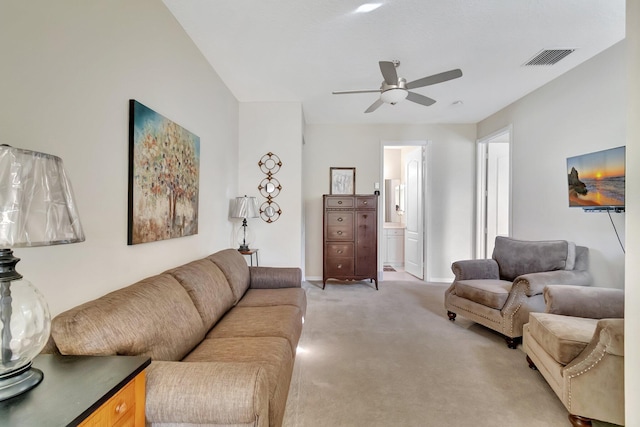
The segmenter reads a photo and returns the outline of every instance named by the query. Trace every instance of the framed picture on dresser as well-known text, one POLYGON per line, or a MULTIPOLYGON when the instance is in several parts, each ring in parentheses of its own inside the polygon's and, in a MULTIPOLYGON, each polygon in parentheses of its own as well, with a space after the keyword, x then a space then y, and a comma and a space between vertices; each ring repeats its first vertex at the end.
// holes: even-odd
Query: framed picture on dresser
POLYGON ((330 195, 337 195, 346 194, 351 195, 355 194, 355 184, 356 174, 355 167, 330 167, 330 195))

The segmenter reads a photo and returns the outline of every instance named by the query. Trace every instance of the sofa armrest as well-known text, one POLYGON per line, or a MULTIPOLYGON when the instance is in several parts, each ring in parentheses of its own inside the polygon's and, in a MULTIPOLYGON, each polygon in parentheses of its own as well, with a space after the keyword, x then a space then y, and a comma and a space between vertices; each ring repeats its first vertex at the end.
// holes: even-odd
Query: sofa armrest
POLYGON ((148 423, 192 425, 202 424, 231 425, 244 425, 269 426, 269 395, 266 372, 259 364, 220 362, 199 363, 154 361, 146 370, 146 417, 148 423))
POLYGON ((624 323, 624 319, 600 319, 591 341, 583 351, 562 369, 563 393, 562 399, 570 413, 580 414, 590 418, 605 420, 612 423, 624 425, 624 323))
POLYGON ((499 280, 499 270, 497 262, 492 259, 479 259, 477 260, 467 260, 457 261, 452 264, 451 268, 455 276, 456 281, 462 280, 485 279, 490 279, 499 280))
POLYGON ((614 355, 624 357, 624 319, 620 318, 621 319, 600 319, 593 337, 599 337, 599 340, 607 343, 607 353, 614 355))
POLYGON ((619 289, 562 285, 555 285, 544 287, 544 295, 546 306, 546 312, 556 314, 578 317, 598 319, 609 318, 624 318, 624 291, 619 289))
POLYGON ((502 333, 509 337, 513 338, 522 336, 523 327, 529 320, 529 314, 533 312, 543 312, 545 308, 544 298, 542 294, 528 296, 530 283, 526 280, 516 280, 512 285, 509 295, 505 304, 501 310, 501 315, 504 321, 502 333))
POLYGON ((302 274, 300 268, 268 267, 250 267, 250 288, 257 289, 294 288, 300 288, 302 281, 302 274))
POLYGON ((624 357, 624 319, 600 319, 597 324, 596 329, 590 342, 581 353, 564 368, 566 371, 574 373, 577 372, 581 374, 587 367, 589 369, 597 364, 602 358, 603 354, 607 354, 622 357, 624 357))
POLYGON ((566 285, 587 286, 591 284, 592 280, 590 273, 586 271, 568 270, 557 270, 555 271, 542 272, 525 274, 517 277, 514 281, 514 286, 519 282, 525 282, 527 288, 526 295, 531 296, 542 294, 546 285, 566 285))

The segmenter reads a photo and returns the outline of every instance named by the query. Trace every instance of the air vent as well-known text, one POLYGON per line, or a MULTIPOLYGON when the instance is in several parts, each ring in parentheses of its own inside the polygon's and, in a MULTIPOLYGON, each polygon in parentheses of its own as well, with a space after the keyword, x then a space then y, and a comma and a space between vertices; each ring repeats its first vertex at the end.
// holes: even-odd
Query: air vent
POLYGON ((574 49, 545 49, 540 52, 523 65, 526 66, 549 66, 555 64, 576 50, 574 49))

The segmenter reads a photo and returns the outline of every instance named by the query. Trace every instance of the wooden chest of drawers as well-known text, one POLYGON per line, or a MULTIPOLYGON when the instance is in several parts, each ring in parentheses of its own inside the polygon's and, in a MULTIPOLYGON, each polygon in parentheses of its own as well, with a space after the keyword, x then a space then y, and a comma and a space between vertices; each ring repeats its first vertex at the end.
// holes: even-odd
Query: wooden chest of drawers
POLYGON ((0 427, 9 426, 78 426, 145 427, 145 369, 151 362, 150 358, 134 356, 65 356, 49 354, 40 354, 33 360, 33 366, 43 372, 45 378, 37 387, 13 398, 0 402, 0 427))
POLYGON ((103 426, 124 427, 143 427, 145 424, 145 410, 144 406, 145 398, 145 373, 144 371, 139 374, 79 425, 82 427, 99 427, 103 426))
POLYGON ((377 271, 377 230, 378 226, 377 211, 378 200, 376 195, 323 195, 324 216, 323 263, 323 290, 328 279, 349 280, 360 280, 369 279, 374 282, 378 290, 377 271))

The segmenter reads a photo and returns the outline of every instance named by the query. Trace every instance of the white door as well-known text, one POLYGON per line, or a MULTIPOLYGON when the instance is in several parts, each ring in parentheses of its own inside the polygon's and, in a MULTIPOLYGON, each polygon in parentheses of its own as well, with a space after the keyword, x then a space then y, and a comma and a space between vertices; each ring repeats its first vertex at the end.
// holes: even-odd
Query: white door
POLYGON ((406 155, 405 160, 405 171, 406 175, 405 190, 406 203, 405 220, 406 225, 405 234, 405 271, 420 279, 424 279, 424 246, 423 221, 423 147, 417 147, 406 155))
POLYGON ((509 172, 509 143, 488 143, 487 182, 487 197, 486 204, 487 208, 486 225, 486 256, 489 257, 492 255, 496 236, 509 236, 509 172))
POLYGON ((509 236, 511 232, 511 183, 510 161, 511 129, 507 128, 479 141, 477 155, 477 194, 476 203, 477 221, 476 258, 488 258, 492 256, 496 236, 509 236))

